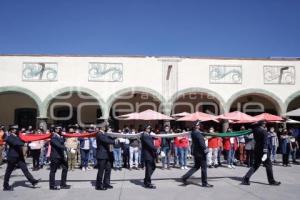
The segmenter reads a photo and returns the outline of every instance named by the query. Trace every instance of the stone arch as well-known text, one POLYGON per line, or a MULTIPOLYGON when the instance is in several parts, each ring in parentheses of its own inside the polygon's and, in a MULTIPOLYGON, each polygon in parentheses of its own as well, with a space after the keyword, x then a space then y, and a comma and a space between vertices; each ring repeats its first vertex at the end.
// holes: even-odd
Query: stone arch
POLYGON ((240 90, 234 94, 228 99, 226 108, 227 108, 226 112, 229 112, 231 107, 235 100, 246 95, 250 95, 251 94, 260 96, 264 98, 265 98, 273 103, 274 103, 275 106, 279 115, 282 115, 285 109, 284 105, 282 101, 278 96, 271 92, 263 89, 255 88, 251 88, 249 89, 240 90))
POLYGON ((46 118, 47 118, 47 114, 48 108, 52 100, 59 95, 70 92, 71 93, 77 92, 78 93, 84 93, 90 95, 90 96, 98 101, 100 109, 101 109, 102 113, 105 113, 106 108, 105 107, 105 103, 101 96, 96 92, 90 89, 83 87, 65 87, 56 90, 47 96, 44 100, 42 104, 42 108, 41 117, 46 118))
POLYGON ((300 97, 300 90, 298 91, 297 91, 293 93, 289 96, 288 97, 285 101, 285 107, 284 111, 285 113, 289 111, 288 108, 291 102, 296 99, 300 97))
MULTIPOLYGON (((128 92, 137 93, 143 93, 150 94, 155 98, 160 101, 160 102, 162 105, 162 107, 165 103, 166 102, 164 97, 158 92, 152 89, 145 87, 129 87, 118 90, 111 95, 110 96, 106 102, 107 109, 108 113, 105 114, 108 114, 106 117, 108 117, 109 116, 109 113, 110 110, 113 104, 118 98, 120 96, 123 94, 130 93, 128 92)), ((164 109, 163 107, 163 111, 164 113, 164 109)))
POLYGON ((30 90, 22 87, 16 86, 2 86, 4 87, 0 87, 0 94, 3 93, 10 92, 14 92, 24 94, 31 98, 32 99, 33 99, 36 104, 38 109, 38 113, 41 113, 42 109, 42 102, 39 96, 30 90))
POLYGON ((220 109, 221 114, 222 113, 226 110, 225 105, 226 107, 226 104, 224 100, 219 94, 214 91, 204 88, 197 87, 193 87, 191 88, 187 88, 179 91, 172 96, 168 101, 166 105, 166 108, 169 115, 171 114, 172 109, 173 105, 176 101, 179 98, 183 95, 191 93, 202 93, 207 94, 214 98, 218 101, 220 109))

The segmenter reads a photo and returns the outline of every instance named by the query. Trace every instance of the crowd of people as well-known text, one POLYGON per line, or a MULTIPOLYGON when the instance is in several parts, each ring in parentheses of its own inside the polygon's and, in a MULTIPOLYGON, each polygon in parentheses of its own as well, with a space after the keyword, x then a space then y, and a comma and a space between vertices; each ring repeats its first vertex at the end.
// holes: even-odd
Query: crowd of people
MULTIPOLYGON (((120 137, 112 139, 108 138, 100 138, 98 142, 97 137, 74 137, 60 138, 58 146, 63 145, 66 150, 66 162, 51 166, 54 160, 50 158, 55 154, 53 139, 40 140, 24 143, 21 149, 25 159, 32 156, 32 170, 37 170, 49 165, 50 169, 50 182, 53 182, 56 170, 61 164, 63 167, 63 171, 72 171, 79 167, 82 171, 91 170, 105 164, 98 163, 99 159, 97 153, 100 140, 109 141, 107 146, 112 154, 112 167, 116 170, 121 170, 125 168, 132 170, 144 169, 146 164, 146 175, 147 177, 147 168, 151 168, 148 161, 143 152, 143 148, 147 148, 147 142, 143 144, 143 137, 120 137)), ((255 164, 255 148, 256 142, 253 134, 243 135, 236 137, 224 137, 212 136, 219 133, 213 126, 207 126, 203 131, 209 133, 210 136, 203 137, 207 151, 205 154, 205 164, 210 168, 217 168, 223 166, 233 170, 237 166, 242 166, 253 167, 255 164)), ((162 170, 169 170, 172 168, 179 168, 183 170, 189 169, 188 160, 194 156, 192 136, 188 134, 177 137, 152 137, 151 144, 155 150, 154 160, 155 164, 160 163, 162 170)), ((278 130, 271 126, 264 128, 267 133, 267 146, 269 154, 270 162, 279 164, 277 153, 282 154, 282 164, 285 168, 291 164, 299 164, 296 159, 299 152, 299 129, 295 128, 288 129, 279 127, 278 130), (290 155, 292 159, 290 163, 290 155)), ((6 160, 10 146, 6 141, 12 130, 6 131, 5 126, 0 126, 0 165, 2 165, 6 160)), ((90 133, 99 132, 99 127, 92 125, 84 129, 75 124, 67 127, 60 127, 58 132, 72 134, 90 133)), ((41 134, 56 133, 57 126, 52 125, 47 131, 41 128, 34 130, 30 125, 26 130, 25 128, 17 129, 18 134, 28 135, 29 134, 41 134)), ((172 128, 168 125, 160 129, 148 127, 150 135, 168 134, 179 133, 189 131, 189 129, 184 129, 172 128)), ((105 132, 117 132, 123 135, 132 135, 137 134, 143 131, 126 126, 121 130, 114 130, 110 127, 106 127, 105 132)), ((151 182, 148 183, 145 177, 145 184, 152 187, 151 182)), ((246 130, 245 126, 240 126, 238 130, 246 130)), ((228 127, 227 132, 233 132, 232 128, 228 127)), ((28 175, 34 184, 34 179, 28 175)), ((50 184, 50 188, 55 186, 50 184)), ((25 168, 24 174, 27 173, 25 168)), ((154 170, 148 174, 152 174, 154 170)))
MULTIPOLYGON (((244 136, 223 138, 219 137, 206 137, 205 140, 209 151, 207 155, 207 164, 209 168, 216 168, 224 165, 232 170, 237 166, 244 166, 251 167, 253 164, 253 153, 255 142, 252 134, 244 136)), ((188 134, 187 136, 172 138, 158 138, 154 140, 154 146, 161 150, 156 158, 156 162, 161 164, 161 169, 179 168, 183 170, 188 168, 188 160, 192 158, 191 145, 192 145, 191 138, 188 134)), ((268 136, 271 153, 270 157, 273 163, 280 163, 277 154, 282 154, 281 162, 284 167, 291 166, 290 164, 300 164, 296 159, 298 150, 299 150, 298 136, 299 128, 287 129, 280 128, 276 131, 274 127, 269 127, 268 130, 269 136, 268 136)), ((96 138, 75 138, 70 137, 65 140, 68 156, 68 168, 72 171, 79 167, 82 171, 91 170, 97 167, 96 151, 97 147, 96 138)), ((122 168, 126 168, 130 170, 138 170, 144 167, 141 152, 141 142, 139 138, 130 139, 124 138, 119 138, 112 148, 114 159, 113 166, 115 170, 122 170, 122 168)), ((49 164, 50 150, 49 140, 43 140, 39 141, 35 141, 25 144, 23 148, 24 157, 32 157, 32 161, 33 171, 38 170, 49 164)), ((5 143, 5 135, 8 134, 4 126, 0 126, 0 166, 6 159, 6 153, 9 147, 5 143)), ((72 133, 95 132, 95 126, 91 125, 88 129, 83 129, 77 125, 72 125, 62 131, 72 133)), ((162 134, 179 133, 190 129, 173 129, 168 126, 161 130, 153 130, 153 134, 162 134)), ((22 128, 20 133, 27 134, 42 134, 51 132, 51 128, 45 131, 41 128, 34 130, 31 125, 27 129, 22 128)), ((140 132, 126 126, 121 130, 116 131, 123 134, 135 134, 140 132)), ((211 126, 206 130, 210 133, 216 133, 215 128, 211 126)), ((245 126, 241 126, 239 130, 245 130, 245 126)), ((227 132, 231 132, 233 128, 228 128, 227 132)), ((114 131, 111 129, 107 131, 114 131)))

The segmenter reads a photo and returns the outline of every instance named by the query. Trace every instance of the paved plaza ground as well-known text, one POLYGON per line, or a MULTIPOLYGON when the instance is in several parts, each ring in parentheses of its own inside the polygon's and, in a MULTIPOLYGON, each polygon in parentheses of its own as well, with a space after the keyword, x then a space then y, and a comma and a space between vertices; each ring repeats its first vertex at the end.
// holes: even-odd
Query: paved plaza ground
MULTIPOLYGON (((78 169, 68 173, 68 184, 72 185, 71 190, 50 191, 48 185, 49 170, 45 169, 33 172, 34 177, 43 179, 37 188, 31 188, 30 183, 25 180, 25 178, 20 170, 14 171, 10 182, 14 187, 14 191, 10 192, 6 192, 0 191, 0 200, 21 199, 21 200, 38 199, 60 199, 69 200, 82 199, 86 200, 97 199, 104 199, 115 200, 119 199, 126 200, 135 200, 148 199, 163 200, 172 199, 176 200, 201 199, 274 199, 281 199, 291 200, 300 198, 300 165, 294 165, 290 167, 274 166, 274 174, 276 179, 282 182, 282 186, 268 186, 265 169, 262 166, 253 177, 250 186, 246 186, 240 185, 241 178, 249 168, 243 167, 238 167, 235 169, 229 169, 225 167, 221 167, 216 169, 208 169, 209 183, 213 184, 214 188, 204 188, 200 187, 201 180, 200 178, 201 174, 199 170, 192 178, 189 185, 185 186, 178 179, 187 171, 179 169, 163 170, 158 167, 153 176, 153 183, 157 186, 156 190, 146 189, 142 187, 142 183, 144 174, 143 170, 135 170, 131 171, 124 169, 121 171, 112 171, 112 177, 111 182, 114 188, 106 191, 97 191, 94 189, 96 173, 98 171, 94 170, 84 172, 78 169)), ((0 170, 0 183, 2 187, 6 164, 0 170)), ((60 169, 57 174, 57 178, 60 178, 60 169)))

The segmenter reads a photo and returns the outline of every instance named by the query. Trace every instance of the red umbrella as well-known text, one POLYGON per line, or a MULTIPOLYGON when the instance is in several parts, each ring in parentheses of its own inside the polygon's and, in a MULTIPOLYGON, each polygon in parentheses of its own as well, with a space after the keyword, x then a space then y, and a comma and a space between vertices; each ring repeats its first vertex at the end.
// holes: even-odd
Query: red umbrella
POLYGON ((185 112, 180 112, 182 113, 177 113, 172 115, 172 117, 183 117, 188 115, 191 113, 185 112))
POLYGON ((211 115, 206 113, 200 112, 197 112, 190 114, 178 119, 177 121, 198 121, 196 120, 205 121, 214 121, 219 122, 216 120, 216 116, 211 115))
POLYGON ((235 112, 225 113, 221 115, 217 116, 217 119, 223 119, 237 121, 239 123, 250 123, 258 121, 256 118, 246 114, 238 111, 233 111, 235 112))
POLYGON ((118 116, 116 117, 118 118, 125 119, 123 118, 127 119, 129 117, 133 117, 138 115, 138 113, 134 112, 135 113, 131 113, 118 116))
POLYGON ((133 114, 130 116, 124 119, 129 120, 149 120, 147 121, 154 120, 174 120, 173 118, 168 116, 152 110, 149 109, 145 111, 139 113, 133 114))
POLYGON ((268 122, 282 121, 283 119, 282 117, 274 115, 267 113, 263 113, 254 117, 257 118, 259 120, 264 120, 268 122))

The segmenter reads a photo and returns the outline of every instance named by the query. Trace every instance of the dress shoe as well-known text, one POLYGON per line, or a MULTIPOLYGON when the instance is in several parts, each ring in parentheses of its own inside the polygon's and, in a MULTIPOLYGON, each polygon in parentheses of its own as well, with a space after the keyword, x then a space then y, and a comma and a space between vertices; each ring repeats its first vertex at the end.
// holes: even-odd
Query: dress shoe
POLYGON ((245 185, 250 185, 250 182, 248 178, 243 178, 242 183, 240 184, 245 185))
POLYGON ((3 191, 13 191, 13 187, 11 186, 5 186, 3 189, 3 191))
POLYGON ((268 184, 271 185, 278 186, 282 183, 278 181, 274 181, 268 184))
POLYGON ((185 178, 181 178, 181 182, 182 181, 184 185, 188 185, 187 179, 185 178))
POLYGON ((104 187, 108 189, 112 189, 113 187, 113 186, 109 184, 104 186, 104 187))
POLYGON ((61 184, 60 189, 70 189, 72 187, 69 185, 62 185, 61 184))
POLYGON ((60 190, 60 188, 56 186, 50 186, 50 188, 48 189, 53 190, 60 190))
POLYGON ((156 189, 156 186, 155 186, 151 184, 147 185, 145 185, 145 188, 152 189, 156 189))
POLYGON ((35 180, 31 183, 34 188, 41 180, 42 179, 40 179, 36 180, 35 180))
POLYGON ((201 185, 203 186, 201 187, 205 187, 209 188, 213 187, 213 185, 206 183, 201 185))
POLYGON ((107 190, 107 188, 101 185, 102 186, 96 186, 95 189, 98 190, 107 190))

